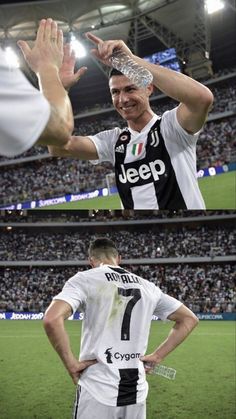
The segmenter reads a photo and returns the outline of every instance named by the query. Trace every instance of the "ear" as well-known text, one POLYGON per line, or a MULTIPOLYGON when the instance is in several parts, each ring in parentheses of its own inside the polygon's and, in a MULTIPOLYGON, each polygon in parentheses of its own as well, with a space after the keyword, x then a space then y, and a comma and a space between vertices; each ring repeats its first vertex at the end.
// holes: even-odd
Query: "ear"
POLYGON ((121 261, 121 257, 119 254, 116 259, 117 263, 117 265, 120 265, 121 261))
POLYGON ((154 90, 154 86, 155 85, 151 84, 147 86, 146 89, 147 93, 149 97, 151 96, 154 90))

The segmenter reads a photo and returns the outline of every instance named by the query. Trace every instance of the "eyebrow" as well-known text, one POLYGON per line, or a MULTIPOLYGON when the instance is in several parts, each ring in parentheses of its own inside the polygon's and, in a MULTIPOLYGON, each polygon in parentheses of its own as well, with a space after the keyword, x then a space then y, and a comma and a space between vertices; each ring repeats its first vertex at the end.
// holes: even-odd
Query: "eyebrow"
POLYGON ((125 86, 121 89, 117 87, 114 87, 110 89, 111 92, 119 90, 124 90, 128 88, 133 88, 137 89, 137 86, 134 84, 130 84, 132 85, 127 85, 125 86))

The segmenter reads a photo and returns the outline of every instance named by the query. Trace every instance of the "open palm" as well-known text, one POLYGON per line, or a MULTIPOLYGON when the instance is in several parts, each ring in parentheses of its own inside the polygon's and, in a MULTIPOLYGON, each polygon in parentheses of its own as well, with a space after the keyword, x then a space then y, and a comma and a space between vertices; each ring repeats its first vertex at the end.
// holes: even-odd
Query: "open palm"
POLYGON ((75 73, 75 67, 76 59, 74 51, 71 48, 70 44, 66 44, 64 47, 64 55, 62 65, 59 71, 59 73, 60 79, 65 89, 68 90, 74 85, 75 85, 87 70, 87 67, 82 67, 78 70, 75 73))

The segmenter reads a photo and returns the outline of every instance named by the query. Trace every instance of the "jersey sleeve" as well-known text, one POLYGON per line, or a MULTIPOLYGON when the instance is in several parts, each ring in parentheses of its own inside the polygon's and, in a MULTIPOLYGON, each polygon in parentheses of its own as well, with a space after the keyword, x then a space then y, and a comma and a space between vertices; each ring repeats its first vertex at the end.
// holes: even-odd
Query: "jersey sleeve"
POLYGON ((73 313, 74 314, 79 308, 81 309, 86 300, 86 295, 85 291, 81 285, 80 282, 80 274, 77 274, 66 282, 61 292, 52 299, 55 300, 62 300, 66 302, 71 306, 73 313))
POLYGON ((181 302, 170 296, 161 292, 161 294, 155 309, 154 314, 162 320, 166 320, 168 316, 177 310, 182 304, 181 302))
POLYGON ((43 94, 33 87, 23 74, 19 69, 10 69, 7 64, 2 50, 0 50, 0 89, 1 93, 0 108, 0 154, 7 157, 13 157, 22 153, 30 148, 38 139, 46 126, 50 116, 50 106, 43 94))
POLYGON ((177 116, 177 107, 169 111, 164 112, 162 116, 161 126, 160 126, 163 137, 166 141, 166 142, 170 142, 173 146, 177 144, 182 149, 194 147, 195 148, 200 132, 194 134, 190 134, 182 128, 178 121, 177 116))
POLYGON ((103 131, 95 135, 89 136, 88 137, 92 140, 96 147, 99 158, 100 159, 96 160, 90 161, 92 164, 96 164, 107 161, 112 163, 114 166, 115 158, 114 147, 119 135, 119 128, 113 128, 115 129, 103 131))

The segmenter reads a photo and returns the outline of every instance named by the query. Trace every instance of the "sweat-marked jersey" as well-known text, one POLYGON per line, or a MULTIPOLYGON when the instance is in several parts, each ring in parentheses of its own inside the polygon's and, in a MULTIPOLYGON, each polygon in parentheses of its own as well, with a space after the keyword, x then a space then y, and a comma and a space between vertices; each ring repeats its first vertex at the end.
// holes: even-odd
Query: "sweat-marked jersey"
POLYGON ((146 399, 148 388, 143 364, 139 358, 146 352, 151 321, 154 312, 160 319, 165 319, 180 307, 181 303, 175 299, 165 294, 154 284, 118 266, 103 265, 99 267, 78 273, 67 281, 61 293, 57 295, 54 299, 64 300, 69 304, 74 312, 78 310, 84 312, 81 342, 80 359, 97 359, 98 363, 91 366, 84 371, 80 379, 80 385, 86 389, 89 393, 101 403, 112 406, 123 406, 142 402, 146 399))
POLYGON ((99 158, 94 164, 104 161, 109 161, 114 164, 117 188, 124 208, 131 209, 206 209, 197 181, 196 166, 196 145, 198 134, 190 135, 181 127, 177 119, 176 108, 166 112, 160 117, 154 115, 150 122, 139 133, 129 128, 122 129, 118 128, 101 132, 94 136, 90 136, 96 147, 99 158))

